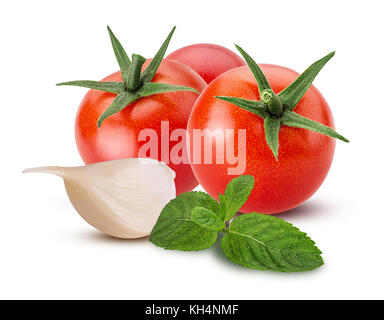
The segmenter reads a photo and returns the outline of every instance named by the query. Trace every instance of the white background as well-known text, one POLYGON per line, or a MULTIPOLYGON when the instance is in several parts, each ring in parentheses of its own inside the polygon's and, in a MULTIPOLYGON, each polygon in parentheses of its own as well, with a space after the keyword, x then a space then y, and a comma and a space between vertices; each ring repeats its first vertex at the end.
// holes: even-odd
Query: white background
POLYGON ((0 5, 0 31, 1 35, 0 64, 1 112, 0 135, 1 139, 0 214, 0 298, 38 298, 206 299, 313 299, 384 298, 383 253, 384 214, 382 202, 383 194, 383 81, 384 63, 382 1, 197 1, 35 1, 2 1, 0 5), (173 25, 178 25, 168 53, 185 45, 201 42, 217 43, 233 49, 233 42, 240 44, 259 62, 280 64, 301 72, 311 63, 334 49, 337 53, 314 82, 331 105, 338 130, 352 141, 349 145, 337 141, 335 159, 329 175, 322 187, 310 200, 296 210, 279 215, 307 232, 324 252, 325 265, 316 271, 296 274, 283 274, 248 270, 233 264, 224 257, 217 246, 204 252, 193 253, 167 252, 152 245, 147 240, 123 241, 107 237, 94 230, 77 215, 66 196, 62 182, 57 177, 45 175, 22 175, 21 170, 27 167, 46 165, 78 165, 82 163, 76 149, 73 128, 77 107, 86 90, 81 88, 57 88, 55 82, 87 78, 98 80, 118 69, 106 31, 108 23, 129 52, 136 52, 148 57, 154 54, 173 25))

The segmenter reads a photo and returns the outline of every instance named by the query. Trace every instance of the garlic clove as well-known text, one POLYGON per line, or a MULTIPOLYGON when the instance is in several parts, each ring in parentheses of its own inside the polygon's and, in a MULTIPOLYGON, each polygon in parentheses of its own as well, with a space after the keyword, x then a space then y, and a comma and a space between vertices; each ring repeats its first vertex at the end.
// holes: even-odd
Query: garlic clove
POLYGON ((144 237, 149 235, 157 220, 163 207, 176 196, 174 179, 176 174, 165 164, 153 159, 131 158, 108 161, 77 167, 45 167, 26 169, 23 173, 39 172, 57 175, 64 179, 65 187, 72 205, 77 211, 90 225, 107 234, 118 238, 129 239, 144 237))

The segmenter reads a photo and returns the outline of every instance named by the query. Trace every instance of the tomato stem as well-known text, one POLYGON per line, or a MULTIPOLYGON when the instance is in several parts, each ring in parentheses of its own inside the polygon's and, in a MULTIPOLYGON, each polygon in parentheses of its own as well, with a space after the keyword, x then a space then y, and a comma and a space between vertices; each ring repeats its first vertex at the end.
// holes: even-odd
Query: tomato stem
POLYGON ((127 89, 132 92, 133 92, 139 88, 141 84, 140 77, 141 73, 141 69, 146 59, 140 55, 136 54, 132 54, 132 61, 128 76, 127 85, 127 89))
POLYGON ((274 116, 281 116, 281 115, 283 111, 283 107, 281 102, 278 96, 270 89, 267 89, 261 92, 261 99, 267 106, 270 113, 274 116))

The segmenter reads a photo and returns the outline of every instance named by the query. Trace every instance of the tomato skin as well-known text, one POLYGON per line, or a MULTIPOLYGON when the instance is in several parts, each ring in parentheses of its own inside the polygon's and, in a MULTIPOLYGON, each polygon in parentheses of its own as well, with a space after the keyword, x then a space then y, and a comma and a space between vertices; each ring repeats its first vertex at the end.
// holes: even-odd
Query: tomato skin
MULTIPOLYGON (((171 132, 176 129, 186 129, 188 118, 198 95, 192 92, 177 92, 163 93, 143 98, 133 103, 121 111, 104 120, 100 128, 97 128, 97 121, 100 116, 114 100, 116 94, 93 90, 89 90, 80 105, 77 113, 75 125, 75 134, 77 146, 83 161, 87 164, 115 159, 137 157, 140 147, 148 141, 138 141, 139 132, 143 129, 154 129, 158 136, 158 160, 161 160, 161 121, 169 120, 169 131, 171 132)), ((206 83, 197 73, 187 66, 175 61, 169 61, 163 60, 152 82, 156 82, 180 85, 192 87, 200 92, 206 87, 206 83)), ((177 173, 175 181, 177 194, 190 191, 196 187, 198 183, 189 164, 173 164, 171 161, 168 165, 177 173)), ((115 72, 101 81, 122 81, 121 72, 115 72)), ((170 150, 179 141, 170 141, 169 146, 170 150)), ((144 70, 151 60, 147 60, 143 67, 144 70)))
POLYGON ((222 46, 211 44, 194 44, 179 49, 168 55, 167 59, 176 60, 189 66, 194 70, 201 75, 204 80, 209 84, 214 79, 223 73, 231 69, 246 65, 242 58, 232 51, 222 46))
MULTIPOLYGON (((236 129, 247 129, 246 136, 246 168, 244 173, 255 176, 255 186, 246 204, 242 207, 241 212, 258 212, 266 214, 272 214, 282 212, 296 207, 313 195, 323 182, 330 168, 333 158, 335 146, 335 142, 332 138, 304 129, 282 126, 279 135, 279 150, 278 161, 276 161, 265 139, 263 120, 256 115, 227 102, 214 98, 214 96, 230 96, 253 100, 259 100, 259 94, 256 81, 248 67, 240 67, 227 72, 213 81, 201 94, 192 111, 188 125, 188 134, 193 135, 193 129, 236 129)), ((219 194, 224 192, 226 184, 236 176, 227 175, 227 169, 233 167, 226 159, 224 164, 195 164, 191 165, 198 181, 209 194, 217 199, 219 194)), ((294 110, 297 113, 328 126, 334 128, 334 123, 330 108, 322 95, 315 87, 311 86, 294 110)), ((260 65, 268 80, 274 92, 278 93, 289 85, 300 75, 294 71, 284 67, 273 65, 260 65)), ((191 140, 189 152, 191 157, 194 142, 191 140)), ((223 144, 228 144, 227 137, 223 144)), ((217 144, 213 143, 213 149, 217 144)))

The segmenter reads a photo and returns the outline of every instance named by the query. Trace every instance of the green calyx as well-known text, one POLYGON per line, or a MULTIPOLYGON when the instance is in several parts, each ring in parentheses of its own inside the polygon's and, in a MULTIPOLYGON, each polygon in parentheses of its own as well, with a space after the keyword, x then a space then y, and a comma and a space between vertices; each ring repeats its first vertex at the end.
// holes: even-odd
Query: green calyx
POLYGON ((174 27, 152 60, 144 71, 141 71, 142 67, 146 60, 143 56, 132 54, 132 62, 129 58, 126 52, 109 27, 107 27, 116 59, 119 65, 123 81, 121 82, 113 82, 91 81, 85 80, 65 82, 57 84, 57 86, 78 86, 118 94, 112 103, 99 118, 97 124, 99 128, 104 120, 110 116, 122 110, 132 103, 144 97, 150 96, 155 94, 178 91, 191 91, 197 93, 199 92, 193 88, 183 86, 166 84, 162 83, 151 82, 155 75, 165 54, 176 27, 174 27))
POLYGON ((236 47, 247 63, 257 82, 260 94, 260 101, 243 99, 234 97, 217 96, 216 98, 229 102, 239 107, 255 114, 264 119, 264 124, 266 140, 276 159, 278 161, 279 135, 279 130, 282 125, 293 127, 306 129, 341 140, 345 142, 349 142, 349 140, 339 134, 334 130, 324 125, 299 115, 293 111, 294 109, 310 86, 317 75, 327 62, 334 56, 335 52, 331 53, 314 63, 306 70, 289 86, 276 95, 271 88, 263 72, 253 59, 240 47, 236 45, 236 47))

